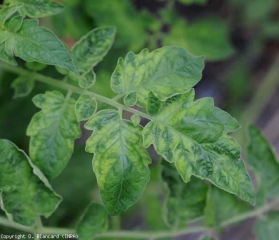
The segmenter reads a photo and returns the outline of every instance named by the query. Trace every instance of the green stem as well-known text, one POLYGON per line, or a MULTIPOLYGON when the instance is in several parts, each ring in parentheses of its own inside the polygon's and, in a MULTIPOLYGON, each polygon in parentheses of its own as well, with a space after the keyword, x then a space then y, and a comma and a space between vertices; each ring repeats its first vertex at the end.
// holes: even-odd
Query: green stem
POLYGON ((49 85, 63 89, 67 91, 70 91, 77 94, 87 94, 92 96, 96 98, 97 100, 102 102, 119 109, 120 108, 126 111, 137 114, 142 117, 150 120, 154 120, 154 118, 142 112, 132 108, 130 108, 122 104, 115 101, 115 100, 111 99, 90 91, 82 89, 61 81, 57 80, 53 78, 42 75, 38 73, 34 73, 29 71, 22 68, 11 66, 7 64, 3 63, 0 63, 0 67, 5 70, 22 76, 35 77, 36 81, 49 85))
MULTIPOLYGON (((131 239, 136 238, 152 239, 169 238, 173 238, 184 235, 200 232, 209 232, 214 229, 201 226, 199 227, 193 227, 176 231, 148 231, 144 232, 140 231, 111 231, 105 232, 96 236, 101 239, 104 238, 118 238, 122 239, 129 238, 131 239)), ((262 215, 264 213, 269 211, 275 207, 279 205, 279 198, 278 198, 258 208, 231 218, 220 223, 220 227, 224 228, 237 223, 241 221, 245 220, 262 215)), ((4 217, 0 217, 0 225, 13 228, 19 230, 26 232, 34 233, 34 228, 26 227, 10 221, 4 217)), ((56 228, 48 227, 41 227, 41 234, 74 234, 76 230, 72 229, 56 228)))

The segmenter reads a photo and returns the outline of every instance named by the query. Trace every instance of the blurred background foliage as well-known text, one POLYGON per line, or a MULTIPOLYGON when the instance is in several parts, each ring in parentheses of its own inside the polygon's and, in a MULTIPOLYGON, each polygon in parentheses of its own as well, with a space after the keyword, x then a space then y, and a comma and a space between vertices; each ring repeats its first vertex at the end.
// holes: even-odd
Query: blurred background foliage
MULTIPOLYGON (((110 89, 110 78, 119 57, 124 57, 128 51, 140 52, 144 48, 151 50, 166 45, 177 45, 185 48, 192 53, 205 56, 206 64, 202 81, 196 86, 197 98, 208 96, 214 98, 216 105, 226 110, 241 121, 244 127, 236 137, 242 143, 246 142, 244 135, 246 125, 251 122, 255 122, 263 129, 265 134, 278 151, 279 147, 279 96, 278 92, 279 78, 279 2, 275 0, 131 0, 62 0, 66 10, 61 14, 41 19, 40 24, 53 30, 66 44, 69 48, 80 38, 93 28, 108 25, 113 25, 117 27, 117 36, 112 48, 107 56, 95 69, 97 80, 92 89, 99 94, 111 97, 115 96, 110 89)), ((88 203, 93 199, 101 201, 91 165, 92 156, 84 152, 84 145, 89 133, 84 131, 83 137, 77 141, 76 148, 68 166, 60 176, 52 182, 54 189, 63 196, 64 200, 55 213, 48 219, 44 221, 45 225, 54 225, 62 227, 73 227, 88 203)), ((15 76, 6 72, 0 72, 0 136, 14 142, 21 148, 28 152, 28 139, 24 133, 33 114, 39 110, 31 103, 32 96, 52 88, 48 86, 37 83, 31 93, 23 98, 15 98, 11 84, 15 76)), ((116 229, 120 226, 125 229, 145 229, 158 230, 167 228, 163 221, 158 217, 162 214, 162 209, 158 203, 162 203, 162 197, 165 193, 165 188, 159 176, 160 168, 159 163, 155 161, 151 167, 151 181, 139 202, 120 218, 116 217, 110 219, 110 227, 116 229)), ((43 74, 63 79, 52 67, 48 67, 42 70, 43 74)), ((249 226, 244 232, 238 239, 249 239, 249 226)), ((14 230, 0 227, 0 233, 14 232, 14 230)))

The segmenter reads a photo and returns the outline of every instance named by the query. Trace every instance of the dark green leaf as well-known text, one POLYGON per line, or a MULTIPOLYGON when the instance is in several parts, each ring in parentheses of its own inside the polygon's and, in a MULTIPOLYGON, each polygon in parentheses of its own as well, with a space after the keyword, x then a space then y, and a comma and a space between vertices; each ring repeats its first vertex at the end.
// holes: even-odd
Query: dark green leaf
MULTIPOLYGON (((71 56, 62 43, 52 32, 42 27, 38 27, 38 20, 24 20, 21 25, 19 16, 15 16, 6 24, 0 30, 0 46, 1 60, 11 63, 15 65, 15 61, 10 59, 14 56, 19 57, 26 61, 31 62, 35 61, 43 64, 60 66, 69 70, 75 73, 75 68, 72 62, 71 56)), ((17 4, 0 10, 0 23, 4 24, 8 18, 18 10, 23 4, 17 4)))
POLYGON ((72 154, 74 145, 74 140, 80 136, 79 125, 76 118, 75 107, 76 101, 71 98, 65 98, 60 92, 54 91, 52 92, 47 92, 44 94, 38 94, 33 99, 34 104, 42 110, 34 115, 27 129, 27 135, 31 137, 29 149, 32 162, 41 169, 41 171, 45 174, 47 178, 52 179, 56 177, 65 167, 72 154))
POLYGON ((94 239, 95 234, 101 233, 105 231, 107 227, 107 217, 108 219, 107 213, 103 206, 99 204, 92 202, 87 208, 84 213, 81 219, 77 225, 76 230, 79 240, 89 240, 94 239))
POLYGON ((52 189, 49 183, 37 167, 33 165, 31 161, 26 154, 12 143, 10 141, 1 139, 0 142, 0 180, 1 202, 1 207, 5 212, 9 219, 26 226, 35 225, 39 216, 49 217, 57 207, 61 200, 61 199, 52 189))
POLYGON ((93 169, 96 175, 102 198, 106 208, 111 215, 117 215, 122 213, 129 207, 135 203, 139 198, 144 190, 149 179, 149 170, 148 165, 151 161, 148 154, 142 145, 142 129, 140 126, 134 127, 132 123, 122 119, 118 112, 114 110, 104 110, 99 112, 86 123, 85 128, 94 131, 93 135, 88 140, 86 144, 86 151, 94 154, 93 165, 93 169))
POLYGON ((25 65, 28 69, 35 71, 40 71, 46 68, 48 66, 46 65, 41 63, 35 62, 26 62, 25 65))
POLYGON ((34 87, 34 79, 31 79, 25 76, 20 76, 14 80, 11 85, 11 86, 14 90, 14 94, 13 98, 17 98, 24 97, 30 94, 34 87))
POLYGON ((267 197, 278 196, 279 192, 279 164, 273 151, 270 145, 261 133, 259 129, 254 126, 249 126, 249 130, 250 142, 247 153, 247 159, 248 163, 253 169, 259 178, 258 177, 259 185, 264 188, 267 195, 267 197))
MULTIPOLYGON (((201 73, 204 66, 203 57, 198 57, 191 54, 182 48, 178 47, 164 47, 151 52, 146 49, 137 55, 132 52, 128 53, 125 59, 120 58, 111 79, 111 86, 113 91, 122 95, 137 94, 132 99, 136 99, 138 104, 145 107, 147 103, 147 96, 151 90, 160 100, 164 100, 178 93, 183 93, 189 90, 201 80, 201 73)), ((136 101, 127 101, 126 99, 125 105, 134 105, 136 101)))
POLYGON ((244 212, 248 210, 250 206, 246 203, 237 198, 233 195, 217 188, 212 185, 208 193, 206 206, 205 211, 205 219, 208 226, 219 226, 221 222, 227 220, 244 212))
POLYGON ((89 119, 96 111, 97 107, 97 103, 95 98, 94 98, 89 95, 83 94, 85 95, 81 95, 76 103, 75 109, 77 117, 78 122, 83 121, 89 119))
POLYGON ((257 240, 278 240, 279 232, 279 227, 278 229, 279 223, 279 212, 269 212, 266 217, 261 217, 257 222, 254 227, 254 230, 257 240))
POLYGON ((179 0, 179 2, 181 2, 183 4, 187 5, 196 4, 205 5, 206 4, 208 0, 179 0))
POLYGON ((187 222, 203 215, 204 210, 205 206, 207 193, 208 189, 208 185, 203 181, 196 178, 192 178, 190 182, 186 184, 181 177, 173 164, 163 161, 162 164, 163 165, 162 172, 162 177, 166 184, 169 190, 169 193, 164 205, 164 219, 167 224, 171 227, 175 229, 179 229, 181 227, 185 227, 187 222))
POLYGON ((253 186, 244 164, 240 159, 240 148, 236 141, 226 133, 236 131, 240 126, 236 120, 227 113, 214 106, 212 98, 204 98, 193 102, 195 92, 192 90, 184 94, 175 96, 168 100, 162 107, 157 115, 146 126, 143 131, 144 146, 147 147, 151 144, 155 145, 155 150, 169 162, 174 162, 175 166, 185 182, 189 181, 192 175, 208 180, 220 188, 237 195, 246 201, 255 204, 255 196, 253 186))

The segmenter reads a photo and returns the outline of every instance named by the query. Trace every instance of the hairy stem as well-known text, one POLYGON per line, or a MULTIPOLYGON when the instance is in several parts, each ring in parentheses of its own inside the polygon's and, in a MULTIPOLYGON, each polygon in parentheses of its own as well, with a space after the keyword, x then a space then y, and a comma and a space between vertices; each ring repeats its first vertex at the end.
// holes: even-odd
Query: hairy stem
POLYGON ((31 72, 28 70, 22 68, 11 66, 7 64, 3 63, 0 63, 0 68, 4 69, 5 70, 19 75, 24 76, 34 77, 35 80, 42 83, 56 87, 63 89, 67 91, 71 91, 72 93, 81 94, 86 94, 90 95, 94 97, 99 101, 102 102, 119 109, 120 108, 126 111, 137 114, 142 117, 151 120, 153 120, 153 118, 147 114, 145 114, 145 113, 132 108, 130 108, 116 101, 118 97, 114 100, 84 89, 79 88, 59 80, 53 79, 55 78, 48 77, 38 73, 31 72))

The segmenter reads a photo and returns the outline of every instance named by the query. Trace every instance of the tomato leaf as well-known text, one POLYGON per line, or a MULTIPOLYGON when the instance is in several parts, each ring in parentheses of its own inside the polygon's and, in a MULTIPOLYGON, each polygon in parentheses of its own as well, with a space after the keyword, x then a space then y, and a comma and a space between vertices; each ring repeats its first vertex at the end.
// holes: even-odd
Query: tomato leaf
POLYGON ((61 201, 61 197, 54 192, 47 180, 36 166, 34 166, 28 156, 11 142, 7 140, 0 139, 0 164, 1 168, 0 175, 0 189, 1 207, 5 212, 9 219, 23 225, 30 226, 35 225, 39 216, 49 217, 61 201))
POLYGON ((192 175, 208 180, 218 187, 224 190, 237 195, 244 200, 255 205, 255 195, 252 183, 244 164, 240 159, 240 148, 236 141, 226 133, 236 131, 240 126, 236 120, 227 113, 214 106, 212 98, 204 98, 193 102, 194 94, 193 89, 182 95, 177 95, 166 101, 156 116, 145 127, 143 131, 144 146, 147 147, 151 144, 155 145, 155 150, 169 162, 174 162, 175 166, 185 182, 188 183, 192 175))
POLYGON ((148 154, 142 145, 142 127, 138 126, 136 127, 130 122, 122 119, 117 111, 113 110, 102 110, 95 115, 85 124, 85 128, 94 131, 93 135, 87 140, 86 147, 86 152, 94 153, 93 164, 93 169, 96 175, 102 199, 106 208, 111 215, 117 215, 123 213, 124 211, 138 200, 144 190, 149 179, 149 170, 148 165, 151 161, 148 154))
POLYGON ((27 135, 31 137, 29 149, 32 162, 37 166, 38 166, 48 179, 52 179, 59 175, 66 165, 72 154, 74 145, 74 140, 80 136, 80 132, 79 125, 76 118, 75 107, 76 101, 71 98, 65 98, 58 90, 36 95, 33 99, 34 104, 42 110, 34 115, 27 129, 27 135))

